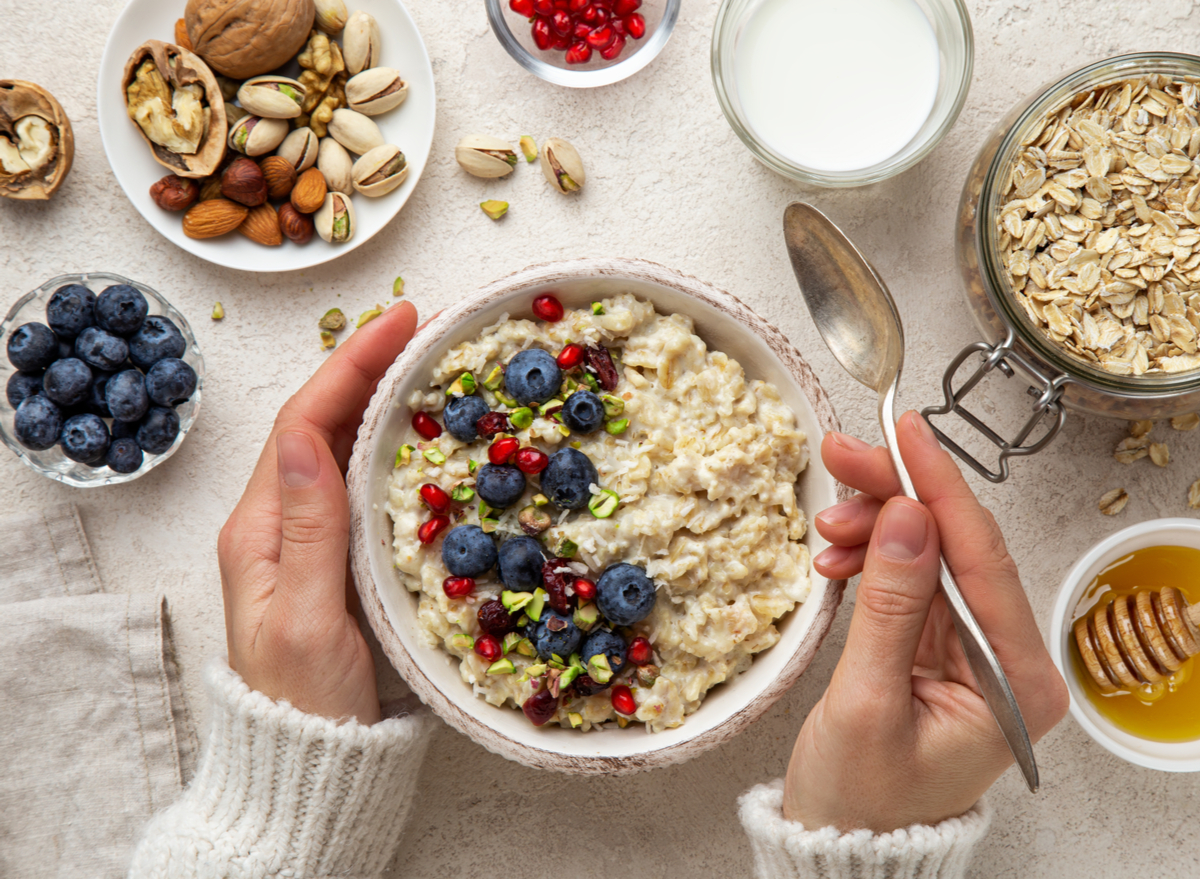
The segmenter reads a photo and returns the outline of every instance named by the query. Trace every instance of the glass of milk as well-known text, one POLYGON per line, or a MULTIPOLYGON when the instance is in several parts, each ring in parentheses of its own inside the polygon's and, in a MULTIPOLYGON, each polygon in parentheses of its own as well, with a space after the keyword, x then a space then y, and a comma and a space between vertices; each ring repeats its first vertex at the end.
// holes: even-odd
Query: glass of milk
POLYGON ((973 67, 973 31, 963 0, 724 0, 717 16, 712 45, 712 68, 717 97, 732 128, 760 161, 782 174, 805 183, 831 187, 852 187, 883 180, 911 167, 925 157, 952 127, 966 99, 973 67))

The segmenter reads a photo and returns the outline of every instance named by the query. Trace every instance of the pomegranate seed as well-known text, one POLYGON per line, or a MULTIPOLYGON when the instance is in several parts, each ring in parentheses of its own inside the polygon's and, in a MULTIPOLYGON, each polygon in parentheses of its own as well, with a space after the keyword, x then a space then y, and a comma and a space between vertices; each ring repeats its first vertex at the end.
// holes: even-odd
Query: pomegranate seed
POLYGON ((501 412, 491 412, 477 420, 476 425, 477 432, 486 439, 490 439, 499 433, 509 431, 511 427, 507 413, 501 412))
POLYGON ((553 323, 562 319, 564 312, 562 304, 555 296, 547 294, 535 298, 532 307, 533 313, 541 320, 553 323))
POLYGON ((564 51, 568 49, 572 42, 571 36, 562 36, 556 37, 553 41, 552 46, 553 50, 564 51))
POLYGON ((538 48, 544 51, 549 49, 552 44, 552 36, 550 26, 548 20, 544 18, 537 18, 534 22, 532 28, 532 33, 534 41, 538 48))
POLYGON ((601 57, 606 60, 612 60, 619 56, 625 47, 626 43, 626 37, 618 33, 611 44, 600 51, 601 57))
POLYGON ((611 13, 605 9, 601 8, 597 10, 595 24, 598 26, 606 24, 611 17, 611 13))
POLYGON ((532 18, 535 12, 534 7, 533 0, 510 0, 510 7, 513 11, 526 18, 532 18))
POLYGON ((581 601, 586 602, 593 600, 597 592, 597 588, 595 583, 587 579, 580 578, 575 580, 573 587, 577 596, 581 601))
POLYGON ((629 646, 627 653, 628 660, 635 665, 641 666, 650 662, 653 657, 652 644, 644 637, 638 636, 633 639, 629 646))
POLYGON ((551 26, 555 33, 561 36, 566 35, 570 32, 572 23, 570 15, 566 12, 562 10, 558 10, 553 15, 551 19, 551 26))
POLYGON ((549 456, 537 449, 528 447, 519 450, 516 454, 515 461, 518 468, 526 474, 538 474, 545 470, 549 463, 549 456))
POLYGON ((522 709, 528 719, 536 726, 542 726, 552 718, 558 709, 558 699, 547 690, 543 690, 528 698, 522 705, 522 709))
POLYGON ((541 16, 549 17, 556 11, 552 0, 533 0, 533 5, 536 13, 541 16))
POLYGON ((610 24, 618 36, 624 36, 626 32, 623 18, 616 17, 618 18, 613 18, 610 24))
POLYGON ((553 0, 555 8, 558 10, 567 10, 569 6, 569 0, 553 0))
POLYGON ((638 13, 633 13, 624 17, 626 32, 634 39, 640 39, 644 36, 646 29, 646 25, 644 17, 638 13))
POLYGON ((421 437, 426 440, 432 440, 438 438, 442 433, 442 427, 430 416, 426 413, 422 412, 417 412, 412 419, 412 426, 421 437))
POLYGON ((508 437, 499 439, 492 443, 488 450, 488 457, 491 464, 500 465, 510 463, 520 447, 520 442, 515 438, 508 437))
POLYGON ((450 496, 436 484, 429 483, 421 486, 419 491, 423 501, 435 514, 444 514, 449 510, 450 504, 450 496))
POLYGON ((565 346, 555 360, 560 368, 565 370, 573 368, 581 364, 584 356, 584 350, 582 346, 573 343, 565 346))
POLYGON ((592 48, 583 40, 573 43, 567 52, 565 59, 568 64, 582 64, 589 61, 592 53, 592 48))
POLYGON ((443 583, 443 589, 446 595, 451 598, 459 598, 464 597, 472 593, 475 587, 475 582, 472 578, 464 577, 447 577, 443 583))
POLYGON ((485 634, 475 640, 474 651, 479 655, 490 662, 494 662, 502 656, 502 648, 498 639, 491 634, 485 634))
POLYGON ((570 12, 575 13, 579 13, 589 5, 589 0, 569 0, 569 4, 568 7, 570 12))
POLYGON ((598 9, 594 3, 589 3, 589 5, 583 9, 580 15, 583 21, 587 22, 589 24, 596 24, 598 9))
POLYGON ((425 545, 431 544, 436 538, 450 523, 448 517, 439 515, 432 518, 420 526, 418 530, 418 538, 421 543, 425 545))
POLYGON ((629 687, 624 685, 617 685, 612 687, 611 694, 611 702, 615 710, 621 715, 630 716, 636 712, 637 706, 629 687))
POLYGON ((581 21, 574 24, 573 35, 577 40, 585 40, 591 31, 590 26, 581 21))
POLYGON ((614 13, 619 16, 626 16, 636 11, 642 4, 642 0, 615 0, 613 7, 614 13))

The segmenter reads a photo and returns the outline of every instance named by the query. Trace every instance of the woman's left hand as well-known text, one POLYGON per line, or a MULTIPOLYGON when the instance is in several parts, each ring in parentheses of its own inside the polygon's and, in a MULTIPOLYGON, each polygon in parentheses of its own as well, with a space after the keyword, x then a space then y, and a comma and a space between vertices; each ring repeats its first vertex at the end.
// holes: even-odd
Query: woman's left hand
POLYGON ((343 477, 363 412, 381 376, 413 337, 417 324, 416 308, 403 302, 354 333, 282 408, 243 496, 220 533, 218 552, 224 596, 229 664, 250 687, 275 700, 286 700, 304 712, 336 719, 355 718, 366 725, 380 720, 373 659, 347 603, 354 600, 348 578, 349 506, 343 477))

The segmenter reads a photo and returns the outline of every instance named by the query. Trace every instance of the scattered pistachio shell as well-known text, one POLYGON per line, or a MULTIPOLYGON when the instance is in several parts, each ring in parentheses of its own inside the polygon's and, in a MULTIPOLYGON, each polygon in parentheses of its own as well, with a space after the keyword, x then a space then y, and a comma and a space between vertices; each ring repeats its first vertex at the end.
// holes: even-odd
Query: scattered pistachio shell
POLYGON ((526 135, 519 138, 519 145, 522 152, 528 163, 534 162, 538 157, 538 150, 535 139, 532 136, 526 135))
POLYGON ((333 349, 336 345, 336 340, 331 332, 327 331, 320 332, 321 346, 324 349, 333 349))
POLYGON ((217 302, 214 306, 212 313, 212 320, 217 321, 222 320, 225 316, 225 312, 221 303, 217 302))
POLYGON ((405 284, 404 279, 398 275, 393 284, 392 292, 394 297, 398 297, 404 295, 404 288, 405 284))
POLYGON ((380 316, 382 312, 377 309, 371 309, 363 312, 359 317, 356 324, 356 328, 360 328, 372 320, 380 316))
POLYGON ((487 216, 493 220, 498 220, 506 214, 509 207, 507 202, 495 200, 490 200, 480 203, 480 207, 487 216))

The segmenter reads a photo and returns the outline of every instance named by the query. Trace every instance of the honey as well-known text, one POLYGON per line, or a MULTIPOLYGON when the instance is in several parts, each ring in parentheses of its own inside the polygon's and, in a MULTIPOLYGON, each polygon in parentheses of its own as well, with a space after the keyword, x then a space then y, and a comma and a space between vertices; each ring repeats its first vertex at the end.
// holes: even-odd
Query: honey
MULTIPOLYGON (((1085 669, 1077 647, 1071 646, 1076 675, 1087 697, 1097 711, 1122 730, 1143 739, 1165 742, 1176 742, 1200 739, 1200 681, 1191 682, 1197 656, 1187 660, 1180 669, 1163 681, 1143 686, 1131 693, 1102 694, 1085 669)), ((1098 605, 1147 589, 1158 590, 1170 585, 1181 591, 1189 603, 1200 603, 1200 549, 1174 546, 1157 546, 1135 551, 1111 564, 1090 583, 1077 604, 1072 622, 1087 614, 1098 605)))

